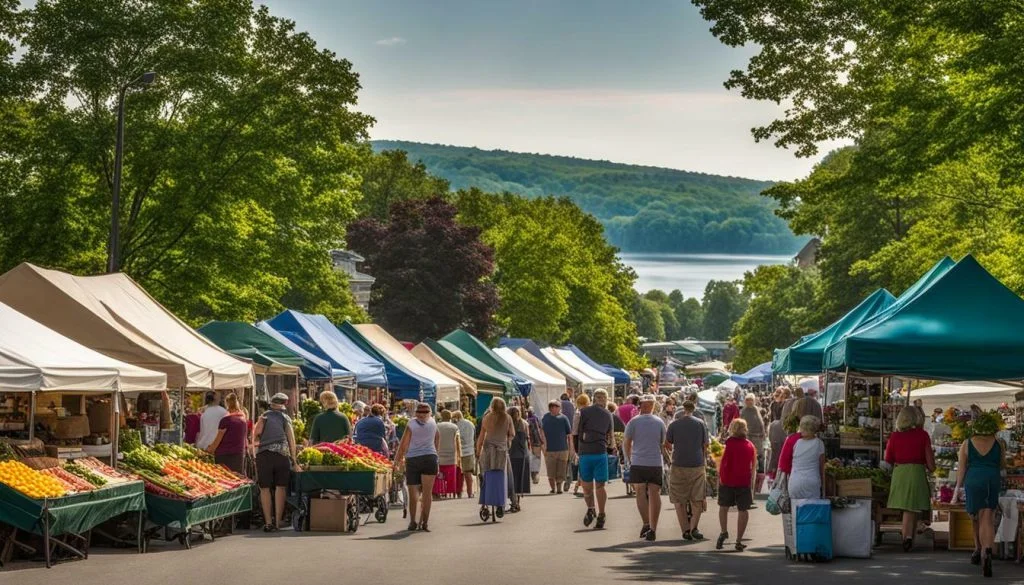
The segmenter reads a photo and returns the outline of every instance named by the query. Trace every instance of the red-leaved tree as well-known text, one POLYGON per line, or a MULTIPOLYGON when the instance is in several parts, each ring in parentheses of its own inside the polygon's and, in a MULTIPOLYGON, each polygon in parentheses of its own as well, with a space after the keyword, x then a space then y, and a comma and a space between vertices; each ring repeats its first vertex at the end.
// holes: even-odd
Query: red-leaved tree
POLYGON ((349 247, 366 258, 364 269, 376 278, 370 301, 370 313, 375 322, 400 339, 417 342, 426 337, 438 338, 457 328, 463 328, 484 339, 493 335, 492 318, 500 304, 497 290, 490 278, 494 270, 494 250, 480 240, 481 229, 459 224, 456 220, 457 208, 440 197, 399 201, 391 206, 388 223, 372 218, 365 218, 351 224, 348 229, 349 247))

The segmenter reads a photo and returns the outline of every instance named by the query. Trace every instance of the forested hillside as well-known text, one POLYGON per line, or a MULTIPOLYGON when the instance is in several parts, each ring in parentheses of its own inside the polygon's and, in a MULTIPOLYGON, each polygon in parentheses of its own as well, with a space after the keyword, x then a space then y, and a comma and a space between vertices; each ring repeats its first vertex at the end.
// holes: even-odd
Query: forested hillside
POLYGON ((773 214, 776 202, 759 194, 772 183, 669 169, 563 157, 397 141, 377 141, 372 144, 376 150, 405 150, 412 161, 422 161, 428 171, 449 181, 453 190, 475 187, 488 192, 511 192, 533 197, 548 195, 567 196, 603 223, 611 243, 629 252, 794 253, 804 240, 794 236, 785 222, 773 214))

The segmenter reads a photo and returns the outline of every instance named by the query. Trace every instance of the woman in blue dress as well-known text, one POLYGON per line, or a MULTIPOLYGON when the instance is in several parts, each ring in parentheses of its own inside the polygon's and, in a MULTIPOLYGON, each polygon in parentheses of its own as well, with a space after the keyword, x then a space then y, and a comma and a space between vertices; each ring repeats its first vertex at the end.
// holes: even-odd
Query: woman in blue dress
POLYGON ((971 424, 971 437, 962 444, 959 453, 959 467, 957 479, 957 492, 962 487, 965 492, 967 513, 973 517, 977 528, 975 550, 971 558, 972 564, 982 564, 984 577, 992 577, 992 550, 995 532, 994 524, 995 512, 999 505, 999 494, 1001 486, 1001 472, 1005 459, 1005 447, 994 437, 1000 429, 1001 423, 998 413, 981 413, 971 424))

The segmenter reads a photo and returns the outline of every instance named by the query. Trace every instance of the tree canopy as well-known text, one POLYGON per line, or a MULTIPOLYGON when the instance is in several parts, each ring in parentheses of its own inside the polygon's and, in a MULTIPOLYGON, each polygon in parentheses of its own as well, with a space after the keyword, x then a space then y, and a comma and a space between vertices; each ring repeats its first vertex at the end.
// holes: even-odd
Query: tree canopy
POLYGON ((441 198, 410 199, 393 203, 387 223, 371 218, 360 219, 349 226, 348 235, 351 247, 366 258, 365 268, 378 276, 371 293, 370 312, 375 321, 398 337, 416 342, 428 337, 437 339, 457 328, 466 329, 478 337, 489 338, 492 334, 492 317, 498 305, 497 291, 490 278, 494 270, 494 250, 480 241, 480 228, 456 223, 457 208, 441 198))
POLYGON ((408 152, 409 159, 421 162, 431 173, 449 181, 454 189, 478 188, 490 192, 510 192, 533 198, 551 195, 567 197, 604 224, 608 241, 628 252, 794 253, 804 241, 791 233, 785 222, 773 214, 774 203, 758 194, 770 186, 768 182, 667 169, 563 157, 407 142, 377 141, 373 146, 379 150, 399 149, 408 152))
POLYGON ((636 275, 618 260, 616 249, 606 242, 600 223, 566 198, 549 197, 530 199, 512 194, 489 194, 477 189, 458 191, 457 198, 460 221, 483 229, 483 239, 494 247, 497 268, 494 279, 502 300, 497 313, 497 321, 503 333, 515 337, 527 337, 553 344, 573 343, 599 361, 631 367, 641 364, 637 353, 637 332, 630 310, 635 293, 632 288, 636 275))
POLYGON ((342 275, 332 269, 327 251, 344 243, 344 225, 354 217, 364 141, 370 118, 353 110, 360 83, 349 62, 318 46, 310 36, 248 0, 99 2, 88 0, 39 0, 23 7, 13 0, 4 0, 0 27, 12 43, 0 45, 0 209, 6 223, 0 234, 0 270, 26 260, 79 273, 101 272, 105 264, 110 208, 117 94, 144 71, 157 71, 157 83, 146 89, 129 91, 126 104, 126 141, 122 189, 120 265, 171 309, 195 325, 211 318, 255 320, 287 306, 329 314, 332 318, 359 317, 342 275))

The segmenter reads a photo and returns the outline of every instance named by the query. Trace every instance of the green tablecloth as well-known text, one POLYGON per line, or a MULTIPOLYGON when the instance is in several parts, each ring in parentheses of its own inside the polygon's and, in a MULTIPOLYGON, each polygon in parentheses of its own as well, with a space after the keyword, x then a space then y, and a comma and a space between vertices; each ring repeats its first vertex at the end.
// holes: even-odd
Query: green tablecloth
POLYGON ((34 500, 6 485, 0 483, 0 521, 25 531, 41 535, 43 531, 43 517, 48 518, 50 535, 81 534, 110 519, 129 512, 137 512, 145 509, 145 495, 143 482, 136 481, 110 486, 88 492, 44 500, 34 500))
POLYGON ((154 524, 184 529, 220 518, 249 511, 252 507, 252 485, 245 485, 218 495, 199 499, 194 501, 177 500, 146 493, 145 498, 148 519, 154 524))
POLYGON ((370 471, 365 472, 347 471, 304 471, 293 474, 295 492, 306 493, 318 490, 332 490, 349 494, 376 495, 380 484, 377 479, 377 473, 370 471))

